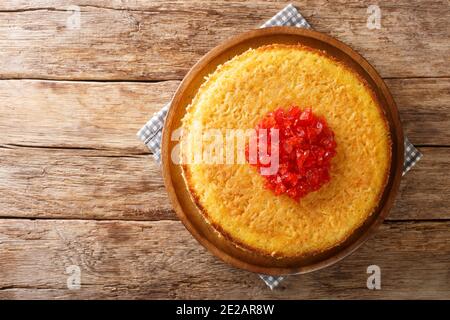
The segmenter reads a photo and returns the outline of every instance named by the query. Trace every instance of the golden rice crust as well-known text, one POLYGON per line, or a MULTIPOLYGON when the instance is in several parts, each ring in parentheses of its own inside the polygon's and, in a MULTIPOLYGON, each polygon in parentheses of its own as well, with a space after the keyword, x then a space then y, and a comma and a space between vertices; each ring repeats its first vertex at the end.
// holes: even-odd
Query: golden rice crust
POLYGON ((372 214, 383 192, 390 166, 391 144, 385 117, 372 92, 359 77, 349 68, 320 52, 300 45, 271 45, 249 50, 218 67, 205 81, 191 103, 183 120, 183 127, 188 131, 194 122, 200 123, 203 128, 224 129, 228 128, 243 129, 253 128, 264 115, 280 106, 287 107, 295 104, 301 108, 312 107, 314 113, 324 117, 334 132, 337 144, 337 155, 333 158, 331 166, 331 181, 316 192, 311 193, 297 202, 284 195, 278 197, 264 187, 264 180, 254 167, 247 164, 221 165, 193 164, 184 166, 184 176, 195 200, 203 212, 204 217, 221 235, 230 239, 238 246, 252 251, 277 257, 294 257, 315 254, 331 248, 342 242, 372 214))

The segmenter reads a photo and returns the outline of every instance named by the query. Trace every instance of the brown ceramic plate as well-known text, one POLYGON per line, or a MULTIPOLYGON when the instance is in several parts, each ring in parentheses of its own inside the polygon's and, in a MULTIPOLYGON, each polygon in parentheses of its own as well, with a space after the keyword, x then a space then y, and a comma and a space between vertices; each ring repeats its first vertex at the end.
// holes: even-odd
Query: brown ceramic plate
POLYGON ((224 261, 236 267, 255 272, 275 275, 280 274, 303 273, 314 271, 335 263, 351 253, 365 242, 387 215, 394 201, 399 185, 402 172, 403 156, 403 133, 396 105, 387 87, 377 72, 367 61, 345 44, 327 35, 310 30, 291 27, 275 27, 249 31, 233 38, 214 48, 201 59, 189 72, 180 85, 175 95, 164 126, 162 142, 162 164, 164 181, 169 195, 176 212, 180 219, 195 238, 212 253, 224 261), (207 75, 214 71, 217 66, 248 49, 274 43, 289 44, 301 44, 314 48, 326 51, 329 55, 344 63, 355 71, 369 84, 385 112, 389 125, 392 142, 392 159, 388 182, 380 202, 371 217, 342 244, 313 257, 303 258, 291 258, 277 259, 242 250, 224 238, 220 237, 204 219, 196 205, 193 201, 182 175, 182 166, 173 163, 170 156, 172 149, 178 143, 171 140, 172 131, 181 126, 181 120, 185 113, 188 106, 207 75))

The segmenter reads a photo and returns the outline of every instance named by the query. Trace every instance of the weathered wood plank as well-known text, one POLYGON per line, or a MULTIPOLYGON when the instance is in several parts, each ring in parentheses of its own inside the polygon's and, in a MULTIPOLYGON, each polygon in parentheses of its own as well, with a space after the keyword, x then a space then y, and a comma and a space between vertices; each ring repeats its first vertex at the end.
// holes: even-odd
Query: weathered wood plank
MULTIPOLYGON (((116 83, 24 80, 2 80, 0 84, 0 143, 37 146, 107 149, 121 149, 125 154, 149 152, 135 136, 138 130, 154 112, 158 111, 171 97, 178 85, 178 81, 146 83, 120 82, 116 83)), ((397 102, 403 121, 405 131, 411 141, 417 144, 438 145, 450 145, 450 109, 448 105, 450 98, 450 78, 448 79, 391 79, 387 81, 397 102)))
MULTIPOLYGON (((0 217, 20 217, 98 219, 156 220, 165 219, 176 219, 164 187, 159 167, 155 163, 150 155, 120 156, 113 152, 89 150, 68 150, 33 148, 0 148, 0 190, 1 198, 0 217)), ((420 148, 425 157, 403 179, 398 197, 389 219, 399 220, 406 219, 450 219, 450 181, 444 174, 450 170, 450 148, 420 148)))
POLYGON ((394 206, 388 219, 450 219, 450 181, 445 173, 450 171, 450 148, 418 148, 423 154, 423 158, 403 177, 397 197, 394 206))
POLYGON ((127 219, 136 220, 173 219, 174 215, 172 211, 159 169, 150 155, 121 157, 113 153, 83 150, 33 149, 35 148, 0 149, 0 192, 2 196, 0 212, 2 217, 44 217, 94 219, 127 219))
POLYGON ((9 81, 0 81, 0 120, 1 144, 18 144, 22 145, 105 149, 123 149, 127 154, 148 152, 148 149, 135 137, 138 130, 154 112, 158 111, 171 97, 179 83, 178 81, 169 81, 158 83, 108 83, 86 82, 64 82, 44 81, 13 80, 9 81))
POLYGON ((395 100, 399 110, 405 134, 414 144, 439 145, 450 145, 450 78, 444 79, 387 79, 386 82, 395 100))
POLYGON ((19 220, 0 220, 0 298, 34 299, 55 298, 224 298, 295 298, 299 299, 350 298, 419 298, 450 299, 450 253, 449 222, 396 223, 383 225, 375 236, 359 250, 338 264, 315 273, 299 276, 291 276, 274 291, 269 290, 256 275, 227 266, 212 256, 192 238, 180 223, 174 221, 152 222, 105 222, 87 221, 19 220), (374 291, 366 289, 367 267, 374 264, 381 268, 381 290, 374 291), (66 268, 75 264, 81 268, 81 289, 68 291, 66 268))
MULTIPOLYGON (((7 0, 0 3, 0 60, 5 62, 0 65, 0 76, 4 78, 98 79, 144 79, 149 80, 180 79, 197 60, 214 46, 234 35, 259 26, 284 6, 286 2, 270 1, 184 1, 180 2, 152 1, 77 1, 80 11, 80 28, 73 28, 72 1, 54 1, 44 0, 33 2, 7 0)), ((368 16, 367 9, 374 1, 344 1, 311 0, 295 3, 316 30, 332 35, 349 44, 369 60, 384 77, 423 77, 450 76, 449 55, 450 50, 448 22, 450 18, 450 9, 447 0, 435 1, 378 1, 381 11, 381 29, 370 30, 367 26, 368 16)))

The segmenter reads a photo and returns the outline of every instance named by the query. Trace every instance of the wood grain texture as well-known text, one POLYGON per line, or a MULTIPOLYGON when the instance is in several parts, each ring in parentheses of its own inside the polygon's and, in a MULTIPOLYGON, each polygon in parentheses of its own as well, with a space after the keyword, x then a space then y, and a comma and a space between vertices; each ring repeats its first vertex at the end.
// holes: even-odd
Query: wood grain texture
MULTIPOLYGON (((5 78, 90 79, 109 80, 113 79, 154 80, 180 79, 197 60, 214 46, 236 34, 259 26, 285 6, 286 2, 270 1, 142 1, 98 1, 92 0, 76 1, 80 9, 81 25, 79 29, 67 28, 67 21, 73 14, 69 7, 74 1, 37 1, 31 2, 8 0, 0 3, 0 60, 7 62, 0 65, 0 76, 5 78)), ((450 76, 450 48, 448 23, 450 16, 448 1, 378 1, 382 14, 381 29, 369 30, 367 26, 367 9, 374 1, 343 1, 310 0, 294 2, 316 30, 336 37, 353 47, 371 62, 383 77, 423 77, 450 76)))
MULTIPOLYGON (((124 154, 141 154, 149 151, 136 137, 136 132, 149 118, 154 113, 170 100, 178 85, 179 81, 170 81, 151 83, 120 82, 116 83, 26 80, 2 80, 0 84, 0 133, 1 131, 0 144, 6 145, 13 144, 19 145, 119 150, 124 154)), ((441 145, 450 145, 450 110, 447 105, 450 100, 450 79, 388 79, 387 83, 397 103, 406 135, 414 144, 441 145)))
POLYGON ((450 77, 443 79, 386 79, 385 81, 393 96, 399 109, 402 122, 405 134, 414 144, 439 145, 443 145, 450 146, 450 110, 449 106, 450 100, 450 77))
POLYGON ((70 80, 68 81, 0 80, 0 298, 69 298, 281 298, 427 298, 450 299, 450 181, 446 175, 450 166, 450 64, 450 30, 448 26, 450 7, 447 0, 377 1, 382 15, 380 31, 366 28, 368 6, 374 1, 338 0, 310 0, 293 2, 316 30, 337 37, 361 53, 383 76, 398 105, 406 134, 413 143, 420 145, 425 157, 403 178, 396 204, 384 225, 361 249, 337 265, 312 274, 290 278, 271 292, 256 275, 232 268, 218 261, 197 243, 176 218, 167 197, 158 167, 135 134, 149 116, 170 99, 187 70, 207 51, 229 37, 258 26, 287 4, 282 1, 214 1, 78 0, 82 28, 70 30, 67 26, 72 0, 3 0, 0 4, 0 79, 22 78, 70 80), (382 291, 366 290, 366 267, 373 263, 382 268, 382 291), (82 268, 82 290, 67 290, 65 268, 74 264, 82 268), (100 80, 93 82, 79 82, 71 80, 100 80))
POLYGON ((3 148, 0 152, 0 192, 2 199, 1 216, 12 217, 36 217, 43 218, 48 217, 90 219, 121 219, 142 220, 175 219, 170 206, 159 169, 150 155, 121 157, 112 152, 104 152, 85 150, 73 150, 20 148, 7 149, 3 148))
POLYGON ((144 144, 136 137, 136 133, 152 114, 160 109, 165 103, 169 101, 179 82, 171 81, 156 83, 108 83, 86 82, 67 82, 16 80, 9 81, 3 80, 0 84, 0 130, 2 134, 0 140, 2 144, 16 144, 23 145, 80 148, 111 149, 120 149, 127 154, 134 153, 141 154, 148 151, 144 144))
MULTIPOLYGON (((0 216, 6 217, 100 219, 116 219, 143 220, 176 219, 164 187, 159 167, 150 155, 121 156, 111 151, 28 148, 0 148, 0 192, 2 196, 0 212, 0 216)), ((450 148, 420 148, 425 157, 402 180, 399 195, 388 219, 400 220, 417 219, 450 219, 450 180, 443 177, 450 168, 450 148)))
POLYGON ((441 223, 428 222, 384 224, 375 237, 371 239, 359 250, 336 265, 311 274, 289 277, 278 290, 269 291, 257 275, 233 268, 216 259, 198 244, 179 222, 169 221, 149 222, 89 221, 19 220, 0 220, 0 298, 132 298, 150 299, 161 298, 179 299, 184 298, 281 298, 286 299, 323 298, 425 298, 450 299, 450 269, 449 222, 441 223), (366 283, 367 278, 366 267, 373 264, 381 266, 381 291, 367 290, 366 283), (67 290, 66 267, 77 264, 81 269, 81 290, 67 290))

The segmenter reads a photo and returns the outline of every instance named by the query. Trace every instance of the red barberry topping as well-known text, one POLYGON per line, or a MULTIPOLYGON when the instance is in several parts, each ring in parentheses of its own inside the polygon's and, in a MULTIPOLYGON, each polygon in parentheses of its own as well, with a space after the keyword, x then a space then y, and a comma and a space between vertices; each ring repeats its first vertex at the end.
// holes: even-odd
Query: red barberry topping
MULTIPOLYGON (((313 114, 311 107, 303 110, 296 106, 292 106, 287 111, 281 108, 267 114, 256 126, 257 134, 258 148, 267 152, 270 157, 275 150, 271 149, 271 135, 267 135, 267 146, 262 146, 259 129, 268 129, 267 133, 272 129, 279 129, 279 143, 277 147, 279 154, 279 165, 276 174, 264 175, 266 182, 265 186, 277 195, 285 194, 297 201, 309 193, 317 190, 330 180, 330 163, 336 152, 336 144, 333 131, 328 126, 324 119, 313 114)), ((256 157, 256 161, 249 161, 249 149, 247 143, 246 150, 247 161, 259 169, 269 166, 267 159, 260 155, 256 157)))

